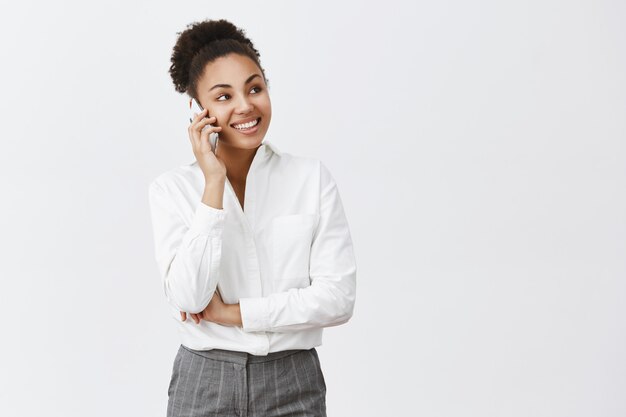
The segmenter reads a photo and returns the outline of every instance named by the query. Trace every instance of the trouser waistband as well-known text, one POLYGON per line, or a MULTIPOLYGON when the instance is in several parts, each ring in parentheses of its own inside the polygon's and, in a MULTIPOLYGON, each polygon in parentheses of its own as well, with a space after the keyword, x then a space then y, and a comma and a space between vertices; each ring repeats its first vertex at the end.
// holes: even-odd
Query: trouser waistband
POLYGON ((248 363, 255 363, 271 361, 278 359, 300 352, 307 351, 304 349, 296 349, 273 352, 271 352, 264 356, 254 355, 247 352, 226 350, 222 349, 200 350, 195 350, 187 347, 181 344, 181 348, 189 351, 195 354, 211 359, 245 365, 248 363))

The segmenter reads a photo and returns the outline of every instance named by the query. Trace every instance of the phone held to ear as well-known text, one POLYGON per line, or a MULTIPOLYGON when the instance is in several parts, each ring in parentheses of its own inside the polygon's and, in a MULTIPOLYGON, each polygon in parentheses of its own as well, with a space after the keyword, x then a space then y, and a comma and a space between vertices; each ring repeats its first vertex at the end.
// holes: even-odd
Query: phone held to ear
MULTIPOLYGON (((204 110, 200 105, 195 99, 191 98, 189 103, 190 109, 190 124, 193 120, 194 114, 198 114, 204 110)), ((219 136, 217 132, 213 132, 209 134, 209 140, 211 148, 214 153, 216 151, 217 143, 219 136)), ((204 127, 203 130, 210 126, 214 126, 209 124, 204 127)), ((210 117, 208 114, 204 117, 210 117)))

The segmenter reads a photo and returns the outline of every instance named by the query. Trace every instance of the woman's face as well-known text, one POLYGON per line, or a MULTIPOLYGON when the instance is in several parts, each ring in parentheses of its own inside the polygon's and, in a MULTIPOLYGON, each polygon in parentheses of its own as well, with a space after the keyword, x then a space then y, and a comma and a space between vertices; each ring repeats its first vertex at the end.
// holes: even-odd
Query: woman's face
POLYGON ((246 149, 254 149, 260 145, 268 129, 271 118, 271 106, 270 99, 262 73, 254 61, 247 57, 232 53, 207 64, 198 84, 198 98, 203 108, 208 109, 208 117, 215 116, 217 121, 212 124, 223 127, 219 134, 219 146, 223 145, 246 149), (248 129, 237 129, 234 125, 258 120, 257 125, 248 129))

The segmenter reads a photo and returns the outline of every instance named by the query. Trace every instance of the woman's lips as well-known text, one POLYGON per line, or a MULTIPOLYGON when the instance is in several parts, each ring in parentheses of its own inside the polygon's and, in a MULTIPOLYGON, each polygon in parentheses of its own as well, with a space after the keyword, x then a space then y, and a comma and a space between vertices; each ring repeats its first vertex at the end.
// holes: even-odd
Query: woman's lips
POLYGON ((247 135, 251 135, 257 132, 261 122, 261 117, 260 117, 258 118, 257 119, 257 124, 251 128, 247 129, 238 129, 234 127, 232 128, 235 130, 240 133, 247 135))

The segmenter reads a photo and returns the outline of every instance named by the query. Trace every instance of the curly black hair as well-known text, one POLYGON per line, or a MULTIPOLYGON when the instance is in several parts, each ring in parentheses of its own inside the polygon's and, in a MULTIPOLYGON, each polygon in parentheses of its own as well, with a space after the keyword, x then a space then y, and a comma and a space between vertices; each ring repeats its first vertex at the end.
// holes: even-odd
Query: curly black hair
POLYGON ((251 41, 245 34, 244 30, 236 27, 233 23, 224 19, 195 22, 187 25, 187 29, 182 32, 176 32, 179 36, 173 50, 169 72, 173 81, 176 91, 187 94, 191 97, 198 99, 197 90, 197 84, 207 64, 221 57, 234 53, 249 57, 255 62, 261 71, 267 85, 268 80, 265 76, 265 72, 260 63, 260 54, 251 41))

